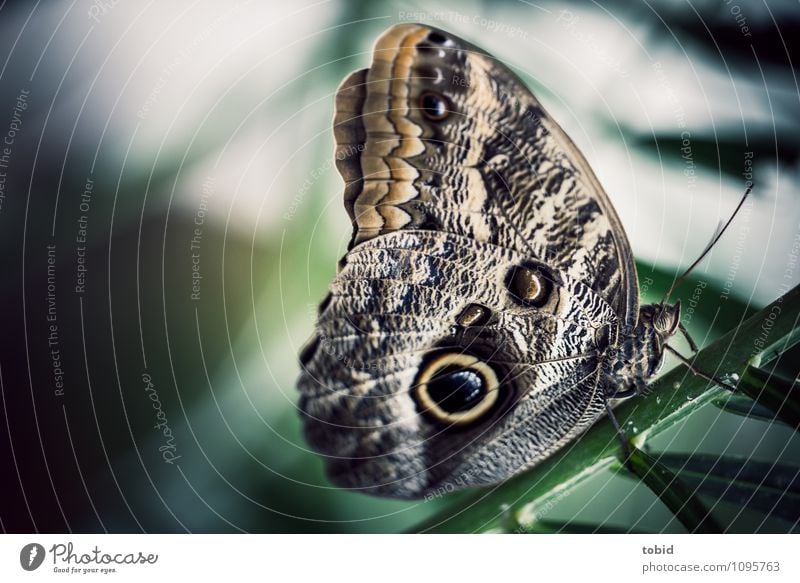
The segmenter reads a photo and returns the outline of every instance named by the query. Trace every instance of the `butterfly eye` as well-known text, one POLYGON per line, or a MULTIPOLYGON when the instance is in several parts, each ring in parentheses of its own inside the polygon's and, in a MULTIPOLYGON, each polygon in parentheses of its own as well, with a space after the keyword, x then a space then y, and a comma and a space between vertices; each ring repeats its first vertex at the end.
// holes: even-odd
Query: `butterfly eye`
POLYGON ((423 368, 417 379, 414 396, 422 412, 440 422, 455 425, 467 425, 480 419, 497 404, 499 383, 494 370, 486 363, 470 355, 459 353, 448 353, 436 357, 423 368))
POLYGON ((655 330, 663 335, 673 335, 679 324, 680 318, 680 303, 672 306, 666 306, 655 314, 653 321, 653 326, 655 330))
POLYGON ((447 102, 445 98, 437 93, 429 92, 425 92, 420 95, 419 100, 419 106, 424 116, 429 119, 435 121, 440 121, 446 118, 449 114, 449 110, 447 102))

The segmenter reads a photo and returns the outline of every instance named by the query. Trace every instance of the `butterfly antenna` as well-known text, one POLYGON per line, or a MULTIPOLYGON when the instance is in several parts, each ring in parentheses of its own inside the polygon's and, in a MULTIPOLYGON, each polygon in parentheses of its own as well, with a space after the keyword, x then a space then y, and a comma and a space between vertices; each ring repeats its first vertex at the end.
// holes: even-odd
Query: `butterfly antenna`
POLYGON ((675 289, 697 266, 707 255, 729 227, 740 210, 748 196, 752 190, 752 185, 746 189, 736 208, 726 222, 722 226, 718 226, 711 240, 704 250, 696 260, 675 280, 662 299, 660 303, 663 306, 675 289))

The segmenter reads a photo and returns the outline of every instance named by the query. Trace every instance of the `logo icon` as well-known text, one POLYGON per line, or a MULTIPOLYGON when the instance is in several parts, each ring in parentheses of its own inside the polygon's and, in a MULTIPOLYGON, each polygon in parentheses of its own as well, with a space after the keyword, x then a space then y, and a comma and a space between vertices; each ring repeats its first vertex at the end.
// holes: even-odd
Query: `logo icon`
POLYGON ((41 566, 45 558, 45 550, 43 546, 37 543, 29 543, 23 547, 20 553, 20 563, 23 569, 27 571, 32 571, 41 566))

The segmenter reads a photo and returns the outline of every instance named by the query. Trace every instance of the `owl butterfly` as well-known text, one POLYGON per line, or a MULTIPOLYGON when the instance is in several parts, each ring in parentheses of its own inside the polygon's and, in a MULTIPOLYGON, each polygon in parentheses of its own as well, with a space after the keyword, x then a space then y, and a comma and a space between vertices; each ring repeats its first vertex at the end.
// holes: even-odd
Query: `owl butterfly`
POLYGON ((301 353, 300 406, 307 442, 325 458, 330 479, 341 486, 383 496, 415 498, 437 491, 498 483, 541 462, 603 416, 609 399, 639 393, 662 364, 666 342, 679 328, 680 304, 640 305, 636 271, 628 240, 614 208, 581 153, 515 73, 480 49, 446 32, 414 23, 390 27, 376 42, 370 68, 352 73, 338 89, 334 122, 337 167, 345 182, 344 203, 354 228, 349 248, 320 308, 316 332, 301 353))

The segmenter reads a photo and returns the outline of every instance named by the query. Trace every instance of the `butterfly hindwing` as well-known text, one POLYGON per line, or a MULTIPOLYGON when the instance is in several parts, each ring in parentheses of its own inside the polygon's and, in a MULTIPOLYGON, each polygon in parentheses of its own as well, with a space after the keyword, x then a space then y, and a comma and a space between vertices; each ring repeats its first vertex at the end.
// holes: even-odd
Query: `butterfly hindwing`
POLYGON ((597 389, 598 355, 617 319, 611 308, 580 281, 532 261, 516 251, 449 233, 396 231, 376 237, 353 248, 331 287, 331 294, 319 316, 315 338, 303 355, 304 371, 299 384, 306 436, 314 449, 325 455, 330 477, 340 485, 398 497, 419 497, 435 489, 491 483, 533 464, 590 424, 602 412, 603 400, 597 389), (436 395, 422 393, 422 387, 438 384, 422 380, 448 370, 447 362, 485 377, 484 411, 458 409, 443 404, 462 393, 470 377, 459 377, 436 395), (522 297, 528 269, 542 277, 543 292, 534 296, 535 308, 522 297))

